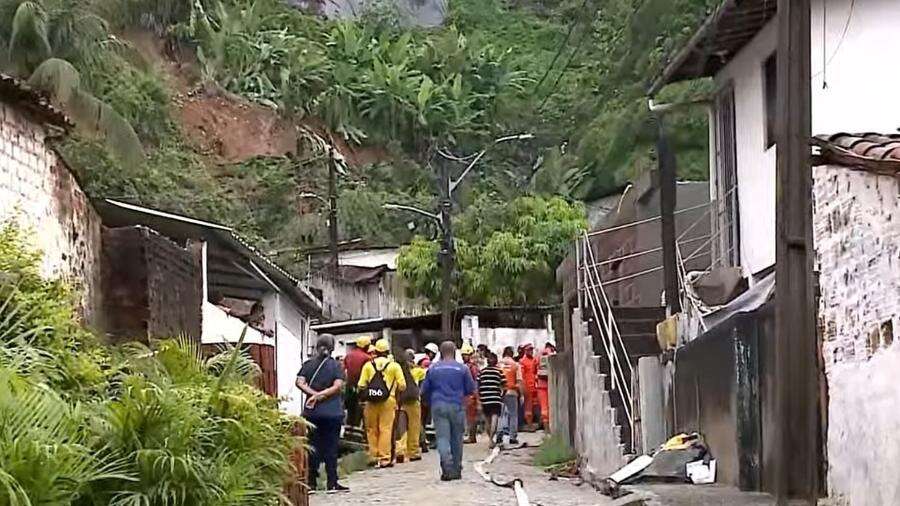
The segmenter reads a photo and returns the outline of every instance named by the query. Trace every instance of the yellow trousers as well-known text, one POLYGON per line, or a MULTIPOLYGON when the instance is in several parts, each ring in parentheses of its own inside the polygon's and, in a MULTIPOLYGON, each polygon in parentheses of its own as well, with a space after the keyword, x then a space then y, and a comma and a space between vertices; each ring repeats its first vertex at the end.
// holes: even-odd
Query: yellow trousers
POLYGON ((407 425, 407 431, 399 438, 396 448, 396 455, 409 459, 416 459, 421 456, 420 437, 422 428, 421 425, 421 403, 418 401, 403 404, 401 408, 406 414, 408 422, 407 425))
POLYGON ((392 397, 380 403, 367 402, 364 409, 364 418, 366 426, 369 456, 380 465, 385 465, 391 463, 391 444, 393 436, 393 426, 397 407, 396 400, 392 397))

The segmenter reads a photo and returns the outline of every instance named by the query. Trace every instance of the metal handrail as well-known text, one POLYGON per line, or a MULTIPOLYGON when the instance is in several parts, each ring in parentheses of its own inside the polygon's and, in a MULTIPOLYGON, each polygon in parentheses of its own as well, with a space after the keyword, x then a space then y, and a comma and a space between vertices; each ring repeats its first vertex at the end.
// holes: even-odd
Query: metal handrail
POLYGON ((590 236, 585 232, 581 239, 584 250, 582 257, 584 274, 587 278, 583 284, 590 308, 597 323, 606 356, 610 364, 611 384, 613 390, 617 391, 622 401, 624 411, 630 428, 631 444, 632 452, 635 448, 634 406, 631 385, 626 381, 625 368, 633 379, 634 371, 628 358, 628 354, 614 315, 613 308, 603 287, 596 259, 590 243, 590 236), (624 360, 620 359, 619 351, 621 351, 624 360))
MULTIPOLYGON (((595 277, 598 282, 595 290, 599 289, 599 293, 601 294, 607 310, 609 317, 607 324, 609 328, 610 339, 614 349, 615 342, 611 340, 614 336, 616 338, 626 357, 627 357, 627 351, 621 338, 621 334, 613 314, 612 306, 604 289, 600 277, 599 270, 593 269, 595 277)), ((587 241, 588 249, 592 263, 596 263, 595 255, 589 241, 587 241)), ((625 360, 628 367, 629 373, 633 373, 633 369, 629 361, 625 360)), ((621 366, 618 359, 615 360, 619 366, 621 373, 621 366)), ((630 394, 630 384, 628 387, 630 394)))

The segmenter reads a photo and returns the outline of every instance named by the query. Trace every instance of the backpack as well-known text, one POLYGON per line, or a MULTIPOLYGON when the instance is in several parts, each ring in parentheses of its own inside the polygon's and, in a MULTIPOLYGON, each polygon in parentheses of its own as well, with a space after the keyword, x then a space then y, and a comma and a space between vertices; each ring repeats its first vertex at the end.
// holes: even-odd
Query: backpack
POLYGON ((399 400, 401 404, 418 401, 420 398, 420 388, 412 377, 410 367, 404 363, 401 367, 403 372, 406 385, 406 389, 399 394, 399 400))
POLYGON ((385 365, 384 369, 379 369, 373 362, 373 366, 375 373, 362 393, 366 401, 377 403, 383 402, 390 398, 391 392, 386 383, 384 376, 384 371, 390 364, 385 365))

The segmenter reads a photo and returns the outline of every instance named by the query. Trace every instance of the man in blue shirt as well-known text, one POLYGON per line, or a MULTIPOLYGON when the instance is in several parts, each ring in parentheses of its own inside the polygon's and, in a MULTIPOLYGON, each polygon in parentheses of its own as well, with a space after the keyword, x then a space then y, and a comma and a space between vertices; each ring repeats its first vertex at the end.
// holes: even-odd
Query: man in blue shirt
POLYGON ((440 457, 442 482, 461 479, 463 447, 463 437, 465 429, 465 412, 463 406, 464 399, 475 392, 476 387, 471 374, 466 366, 456 360, 456 345, 451 341, 445 341, 440 346, 441 360, 435 363, 429 368, 421 389, 422 396, 430 405, 437 438, 437 446, 440 457))

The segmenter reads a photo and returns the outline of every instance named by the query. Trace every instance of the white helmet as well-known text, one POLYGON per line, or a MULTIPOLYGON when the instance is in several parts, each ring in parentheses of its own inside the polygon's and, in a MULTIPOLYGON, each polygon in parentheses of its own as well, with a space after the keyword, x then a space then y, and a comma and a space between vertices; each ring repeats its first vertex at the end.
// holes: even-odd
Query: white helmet
POLYGON ((439 355, 440 351, 438 346, 434 343, 429 343, 425 345, 425 350, 429 351, 435 355, 439 355))

